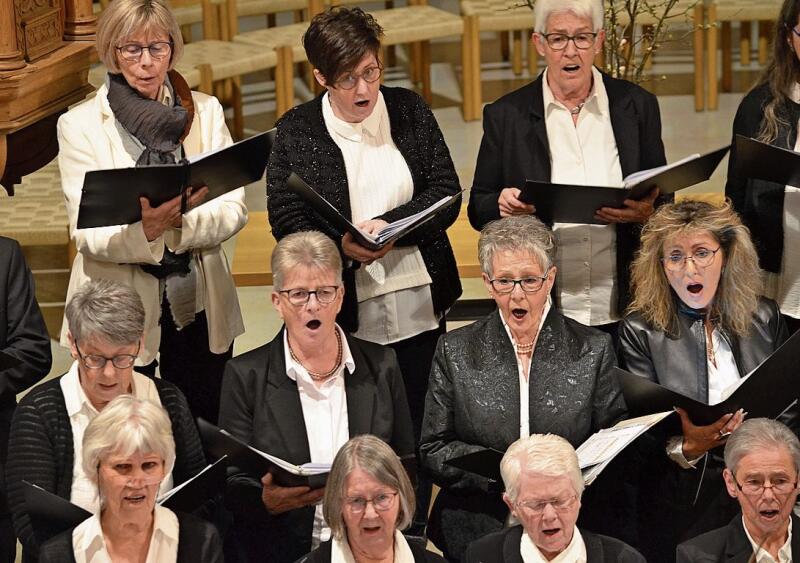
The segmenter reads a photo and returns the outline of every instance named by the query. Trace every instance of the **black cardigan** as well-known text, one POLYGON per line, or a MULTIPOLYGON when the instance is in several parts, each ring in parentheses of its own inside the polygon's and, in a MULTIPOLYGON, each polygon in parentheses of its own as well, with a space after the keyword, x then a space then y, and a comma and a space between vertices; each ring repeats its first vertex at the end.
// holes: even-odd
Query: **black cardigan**
MULTIPOLYGON (((726 196, 730 198, 735 209, 750 230, 759 255, 761 269, 776 273, 781 271, 784 239, 783 224, 783 211, 785 186, 772 182, 742 177, 736 174, 737 157, 734 145, 731 151, 728 168, 728 178, 725 190, 726 196)), ((768 85, 764 84, 757 87, 747 94, 739 105, 733 124, 733 141, 737 134, 753 138, 757 137, 761 129, 764 107, 772 98, 768 85)), ((779 115, 787 124, 780 126, 774 145, 783 148, 794 149, 797 136, 797 124, 800 117, 800 105, 790 101, 779 111, 779 115)))
MULTIPOLYGON (((36 560, 38 546, 25 505, 22 483, 25 480, 65 499, 70 500, 74 463, 73 434, 59 378, 40 384, 24 397, 18 406, 13 418, 9 443, 9 456, 6 473, 9 505, 13 517, 16 534, 24 548, 26 561, 36 560)), ((174 485, 178 485, 192 477, 206 467, 206 461, 194 421, 185 398, 176 385, 160 379, 154 379, 162 405, 171 419, 176 451, 176 458, 173 474, 174 485)))
MULTIPOLYGON (((224 559, 221 540, 216 529, 212 524, 188 514, 176 513, 179 525, 177 563, 223 563, 224 559)), ((72 545, 72 535, 74 527, 47 541, 41 548, 39 560, 42 563, 75 563, 75 556, 72 545)))
MULTIPOLYGON (((526 180, 551 181, 551 160, 544 113, 542 74, 535 81, 502 97, 484 108, 484 133, 481 143, 468 208, 469 219, 473 227, 478 230, 491 220, 499 219, 498 195, 503 189, 510 186, 522 187, 526 180)), ((642 170, 666 164, 666 160, 661 135, 661 123, 657 98, 637 85, 602 74, 609 102, 611 121, 623 176, 642 170)), ((628 303, 629 273, 628 267, 639 244, 640 224, 616 224, 617 252, 618 311, 621 315, 628 303)))
MULTIPOLYGON (((307 207, 301 199, 286 188, 286 180, 291 172, 295 172, 346 217, 352 217, 345 165, 342 153, 327 131, 322 114, 322 95, 315 99, 290 110, 277 122, 277 134, 267 169, 267 209, 273 234, 277 240, 297 231, 319 230, 334 240, 341 249, 342 233, 307 207)), ((392 139, 408 165, 413 179, 413 199, 379 217, 385 221, 392 222, 423 210, 444 197, 458 193, 460 186, 447 146, 432 112, 418 95, 406 89, 381 86, 389 117, 392 139)), ((444 313, 461 294, 461 285, 454 255, 445 231, 458 218, 459 206, 453 205, 398 241, 397 246, 418 245, 432 282, 431 289, 434 311, 438 314, 444 313)), ((345 297, 337 322, 348 332, 355 332, 358 328, 356 291, 353 270, 344 271, 345 297)))

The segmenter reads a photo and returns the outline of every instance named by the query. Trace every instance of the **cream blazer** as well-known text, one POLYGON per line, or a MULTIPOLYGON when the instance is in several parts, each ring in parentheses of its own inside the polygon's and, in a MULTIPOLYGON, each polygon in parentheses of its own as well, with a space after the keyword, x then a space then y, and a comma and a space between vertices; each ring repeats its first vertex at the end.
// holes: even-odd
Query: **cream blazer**
MULTIPOLYGON (((130 225, 82 229, 76 227, 85 172, 89 170, 133 167, 136 163, 125 150, 107 99, 107 87, 103 85, 93 97, 71 109, 58 119, 59 164, 71 235, 78 252, 72 267, 66 302, 82 284, 91 279, 107 279, 122 282, 135 288, 141 296, 146 311, 144 343, 136 363, 148 364, 155 358, 160 342, 160 303, 159 280, 135 265, 139 263, 159 264, 166 246, 178 253, 191 251, 198 276, 198 293, 201 293, 208 322, 209 348, 213 353, 223 353, 244 330, 238 299, 228 263, 220 244, 238 232, 247 222, 247 211, 244 201, 244 189, 240 188, 201 205, 184 214, 181 229, 172 228, 153 241, 147 242, 141 221, 130 225)), ((223 109, 216 98, 192 91, 195 113, 190 131, 183 143, 185 155, 190 156, 230 145, 232 141, 224 120, 223 109)), ((60 345, 68 347, 66 317, 62 326, 60 345)))

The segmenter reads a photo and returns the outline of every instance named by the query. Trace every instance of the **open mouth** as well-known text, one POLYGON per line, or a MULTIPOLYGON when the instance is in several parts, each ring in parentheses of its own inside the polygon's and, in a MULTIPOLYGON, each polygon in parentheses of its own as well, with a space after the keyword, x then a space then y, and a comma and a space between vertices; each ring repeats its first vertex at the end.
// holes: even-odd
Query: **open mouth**
POLYGON ((560 532, 560 528, 554 528, 552 529, 547 529, 543 530, 543 534, 546 536, 550 537, 554 536, 560 532))
POLYGON ((362 527, 362 529, 363 533, 368 534, 374 534, 378 533, 381 529, 381 526, 370 526, 368 527, 362 527))
POLYGON ((762 510, 758 513, 762 516, 760 517, 767 519, 771 519, 776 518, 779 514, 779 510, 775 509, 771 509, 769 510, 762 510))
POLYGON ((146 498, 145 495, 134 495, 130 496, 126 496, 125 499, 126 501, 134 504, 138 504, 144 502, 145 498, 146 498))
POLYGON ((688 291, 693 294, 697 294, 701 292, 703 288, 703 284, 689 284, 687 287, 687 291, 688 291))
POLYGON ((520 308, 513 308, 511 311, 512 316, 516 319, 519 320, 523 319, 527 314, 528 312, 527 310, 520 308))
POLYGON ((311 330, 317 330, 321 325, 321 321, 317 319, 312 319, 314 320, 311 320, 306 323, 306 327, 310 329, 311 330))
POLYGON ((580 70, 580 65, 574 64, 570 65, 567 65, 563 67, 563 71, 570 73, 574 73, 580 70))
POLYGON ((355 102, 355 105, 361 108, 364 108, 368 106, 369 104, 369 100, 362 100, 355 102))

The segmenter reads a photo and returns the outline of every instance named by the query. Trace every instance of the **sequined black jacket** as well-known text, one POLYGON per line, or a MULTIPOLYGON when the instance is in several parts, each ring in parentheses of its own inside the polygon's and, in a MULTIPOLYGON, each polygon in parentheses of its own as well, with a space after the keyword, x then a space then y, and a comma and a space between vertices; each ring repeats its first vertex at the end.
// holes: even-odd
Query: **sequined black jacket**
MULTIPOLYGON (((346 217, 352 217, 345 165, 342 153, 327 131, 322 114, 322 95, 315 99, 292 109, 277 122, 277 134, 267 169, 267 206, 270 225, 276 240, 298 231, 319 230, 333 239, 340 248, 343 234, 304 204, 299 197, 287 190, 286 181, 291 172, 295 172, 346 217)), ((446 196, 457 193, 460 187, 450 154, 438 125, 431 111, 417 94, 406 89, 381 86, 389 116, 392 138, 408 165, 413 179, 413 200, 380 216, 385 221, 392 222, 421 211, 446 196)), ((431 291, 435 313, 444 313, 462 293, 454 255, 445 231, 458 218, 459 206, 453 205, 398 241, 397 246, 418 245, 432 282, 431 291)), ((346 331, 355 332, 358 328, 356 291, 353 270, 344 271, 345 295, 344 304, 337 320, 346 331)))

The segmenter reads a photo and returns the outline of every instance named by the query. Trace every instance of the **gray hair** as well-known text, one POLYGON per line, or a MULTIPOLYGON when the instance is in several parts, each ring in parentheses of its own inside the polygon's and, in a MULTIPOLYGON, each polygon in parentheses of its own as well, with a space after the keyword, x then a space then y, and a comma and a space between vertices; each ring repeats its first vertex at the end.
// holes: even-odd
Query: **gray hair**
POLYGON ((342 262, 340 253, 334 242, 330 238, 318 231, 304 231, 288 235, 280 240, 273 251, 271 258, 271 267, 273 275, 273 285, 276 291, 283 289, 284 276, 292 269, 299 266, 303 266, 332 271, 336 276, 338 285, 342 283, 342 262))
POLYGON ((560 436, 549 434, 533 434, 526 438, 520 438, 511 445, 503 456, 500 468, 507 495, 514 502, 519 494, 519 479, 522 471, 532 472, 548 476, 556 477, 565 476, 570 478, 577 494, 581 497, 584 487, 584 483, 576 452, 569 442, 560 436))
POLYGON ((593 31, 597 32, 603 29, 604 10, 602 0, 536 0, 534 8, 534 31, 541 34, 547 32, 547 26, 549 18, 552 14, 568 12, 580 17, 591 19, 593 31))
POLYGON ((102 11, 98 21, 96 33, 96 48, 100 59, 109 71, 117 74, 121 72, 117 63, 116 50, 120 41, 124 40, 131 35, 142 31, 153 30, 162 31, 168 35, 172 44, 172 50, 169 69, 173 69, 183 53, 184 45, 180 28, 172 12, 164 0, 114 0, 102 11))
POLYGON ((535 258, 538 264, 542 269, 543 275, 552 265, 555 257, 556 247, 555 237, 550 229, 538 218, 528 215, 514 215, 490 222, 481 230, 478 246, 479 259, 482 272, 487 275, 491 276, 494 257, 500 251, 526 251, 535 258))
POLYGON ((345 537, 346 529, 343 518, 345 486, 347 477, 354 469, 359 468, 381 483, 397 491, 400 505, 396 527, 401 530, 407 528, 413 517, 415 502, 414 490, 409 478, 399 459, 391 447, 376 436, 365 434, 350 439, 339 451, 335 457, 326 485, 323 508, 323 515, 334 536, 341 539, 345 537))
POLYGON ((755 418, 744 421, 738 429, 728 438, 724 451, 724 457, 726 466, 734 475, 742 458, 757 449, 773 449, 781 446, 786 448, 792 459, 795 467, 795 471, 800 471, 800 440, 787 426, 780 422, 765 418, 755 418))
POLYGON ((90 280, 74 293, 66 307, 65 312, 69 330, 73 340, 87 341, 96 336, 112 344, 120 345, 135 344, 141 339, 144 329, 145 311, 140 297, 134 289, 121 283, 107 280, 90 280))
POLYGON ((124 394, 115 398, 90 422, 85 431, 82 443, 83 447, 81 460, 85 474, 96 483, 100 462, 108 456, 114 454, 129 456, 138 451, 144 454, 154 453, 164 460, 165 474, 169 473, 174 466, 176 454, 171 422, 166 411, 160 406, 148 400, 138 399, 131 395, 124 394))

